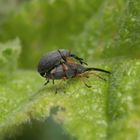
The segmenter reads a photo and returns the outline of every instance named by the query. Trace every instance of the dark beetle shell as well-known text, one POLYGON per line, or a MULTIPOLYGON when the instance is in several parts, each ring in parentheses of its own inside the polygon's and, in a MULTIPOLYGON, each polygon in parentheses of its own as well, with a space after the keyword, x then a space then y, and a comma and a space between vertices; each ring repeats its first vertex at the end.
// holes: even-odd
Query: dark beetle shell
POLYGON ((61 65, 58 66, 53 69, 50 73, 46 74, 45 78, 46 77, 48 79, 54 79, 58 80, 64 78, 64 77, 68 79, 76 76, 77 75, 85 72, 87 68, 83 67, 82 65, 76 64, 72 64, 66 63, 67 69, 68 70, 64 70, 63 66, 61 65))
POLYGON ((82 58, 80 58, 77 56, 73 54, 68 51, 63 49, 58 49, 60 50, 50 52, 43 56, 39 62, 38 67, 38 72, 39 72, 42 77, 43 75, 43 77, 53 69, 59 65, 63 63, 66 63, 67 62, 67 58, 74 58, 73 63, 76 63, 75 60, 79 62, 81 64, 86 64, 86 65, 88 64, 84 62, 82 58))
POLYGON ((67 79, 75 77, 86 72, 93 71, 103 72, 106 73, 110 74, 110 72, 99 68, 89 67, 85 67, 79 64, 73 63, 67 63, 63 64, 66 65, 64 66, 68 68, 65 70, 64 69, 63 65, 60 65, 51 70, 50 73, 46 73, 45 77, 46 79, 50 79, 57 80, 65 78, 67 79))
POLYGON ((62 60, 63 62, 62 57, 65 57, 63 58, 70 56, 70 52, 66 50, 62 49, 58 50, 60 51, 54 51, 50 52, 43 56, 39 62, 38 67, 38 71, 42 76, 46 73, 50 71, 54 68, 59 65, 62 60), (60 53, 61 51, 61 55, 60 53))

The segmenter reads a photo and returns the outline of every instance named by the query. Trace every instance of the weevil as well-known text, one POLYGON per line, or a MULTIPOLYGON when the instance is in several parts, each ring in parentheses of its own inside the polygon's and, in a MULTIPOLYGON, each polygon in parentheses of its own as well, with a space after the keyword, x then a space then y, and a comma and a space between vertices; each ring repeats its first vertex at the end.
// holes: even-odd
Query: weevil
MULTIPOLYGON (((44 77, 47 79, 47 83, 46 81, 45 85, 48 84, 50 79, 54 80, 67 79, 73 78, 76 77, 84 77, 88 78, 89 72, 94 71, 102 72, 110 74, 110 72, 106 70, 98 68, 91 67, 89 68, 90 67, 85 67, 79 64, 73 63, 66 63, 64 64, 65 68, 65 72, 62 65, 60 65, 51 70, 50 73, 46 73, 46 75, 44 77)), ((106 80, 100 76, 96 74, 95 75, 104 80, 106 80)), ((85 85, 88 87, 91 87, 86 84, 85 85)))
POLYGON ((64 49, 60 49, 56 51, 52 51, 44 55, 40 60, 38 66, 38 71, 40 74, 40 75, 44 77, 46 74, 50 74, 50 71, 61 64, 63 64, 60 66, 63 66, 63 71, 65 71, 65 65, 62 65, 67 62, 67 59, 72 58, 79 62, 81 64, 85 64, 87 65, 86 61, 85 63, 83 59, 79 57, 74 54, 71 53, 71 52, 64 49))

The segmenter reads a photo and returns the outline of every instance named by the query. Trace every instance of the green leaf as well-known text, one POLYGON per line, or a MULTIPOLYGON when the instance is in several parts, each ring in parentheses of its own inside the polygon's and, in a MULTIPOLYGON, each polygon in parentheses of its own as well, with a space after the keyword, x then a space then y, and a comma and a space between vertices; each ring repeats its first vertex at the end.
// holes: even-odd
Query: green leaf
POLYGON ((5 22, 1 26, 3 30, 0 31, 0 40, 6 40, 18 36, 21 40, 23 47, 21 52, 20 43, 18 39, 4 44, 0 44, 0 139, 6 139, 10 140, 17 139, 35 139, 40 140, 49 139, 60 140, 64 139, 95 140, 126 140, 130 139, 135 140, 140 138, 140 108, 140 98, 139 94, 140 86, 140 65, 139 54, 139 4, 139 0, 129 1, 122 0, 114 1, 109 0, 105 1, 92 1, 78 0, 77 2, 64 0, 59 1, 40 1, 32 1, 23 5, 9 16, 5 22), (89 79, 77 78, 70 79, 66 81, 55 81, 55 84, 50 83, 44 87, 45 80, 41 78, 39 74, 34 70, 40 56, 48 50, 61 48, 62 47, 69 49, 72 48, 76 52, 78 56, 82 56, 88 60, 90 66, 99 67, 111 71, 111 75, 105 74, 99 74, 108 81, 104 82, 94 74, 89 75, 89 79), (20 57, 20 66, 25 67, 34 67, 33 71, 17 68, 19 55, 20 57), (84 84, 84 82, 93 87, 87 88, 84 84))
POLYGON ((2 44, 1 42, 0 47, 0 82, 3 83, 4 83, 6 78, 10 78, 15 70, 17 69, 17 61, 21 50, 20 45, 20 43, 18 39, 15 39, 17 40, 6 42, 8 43, 2 44))
POLYGON ((136 58, 140 58, 139 52, 140 50, 139 43, 140 45, 140 24, 139 20, 140 14, 140 2, 139 0, 135 0, 133 1, 128 1, 127 3, 125 2, 124 8, 125 8, 122 14, 121 15, 118 25, 117 32, 118 32, 113 41, 109 46, 108 44, 108 48, 105 49, 104 54, 105 55, 108 57, 113 57, 120 56, 118 57, 136 58))
POLYGON ((125 139, 129 138, 136 139, 139 134, 139 107, 139 87, 140 61, 136 60, 128 60, 130 61, 118 62, 112 69, 112 73, 107 83, 97 78, 91 74, 90 83, 93 87, 89 89, 82 84, 81 83, 80 79, 72 79, 66 82, 64 80, 63 84, 59 82, 56 82, 55 85, 50 84, 48 87, 41 87, 41 81, 34 72, 24 71, 18 71, 15 77, 8 84, 8 90, 7 85, 3 86, 0 93, 3 91, 6 91, 1 94, 1 124, 0 135, 4 137, 7 136, 15 136, 19 133, 16 129, 23 129, 24 124, 29 125, 34 124, 34 120, 40 120, 40 123, 45 120, 49 117, 56 123, 63 125, 64 130, 76 138, 81 139, 113 139, 125 139), (41 89, 36 94, 32 94, 37 90, 37 85, 39 90, 39 83, 41 89), (55 89, 56 87, 59 93, 55 94, 55 89), (57 111, 53 112, 54 107, 57 111), (34 84, 34 81, 39 82, 34 84))

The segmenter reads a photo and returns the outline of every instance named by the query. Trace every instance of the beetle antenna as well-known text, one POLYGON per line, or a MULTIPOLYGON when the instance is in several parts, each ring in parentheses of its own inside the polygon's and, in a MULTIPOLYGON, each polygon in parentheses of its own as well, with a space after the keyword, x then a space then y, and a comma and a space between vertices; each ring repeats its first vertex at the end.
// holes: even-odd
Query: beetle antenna
POLYGON ((94 75, 101 79, 105 81, 108 81, 106 79, 102 77, 97 74, 94 73, 94 75))
POLYGON ((98 71, 110 74, 112 73, 108 71, 103 69, 97 68, 91 67, 93 68, 86 68, 85 72, 86 71, 98 71))
POLYGON ((46 85, 49 83, 49 79, 43 84, 46 85))

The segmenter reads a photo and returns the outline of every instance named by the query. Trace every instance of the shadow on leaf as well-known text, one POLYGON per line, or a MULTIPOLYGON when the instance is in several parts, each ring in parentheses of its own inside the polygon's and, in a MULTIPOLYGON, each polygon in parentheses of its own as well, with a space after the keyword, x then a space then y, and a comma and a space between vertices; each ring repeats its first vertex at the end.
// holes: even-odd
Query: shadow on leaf
POLYGON ((65 109, 61 107, 57 106, 52 108, 51 108, 50 112, 50 116, 44 121, 38 120, 31 120, 31 122, 22 125, 22 130, 18 132, 18 134, 9 138, 5 138, 5 140, 76 140, 76 138, 67 133, 64 129, 62 125, 62 122, 58 122, 54 120, 54 116, 56 116, 59 111, 65 111, 65 109))

